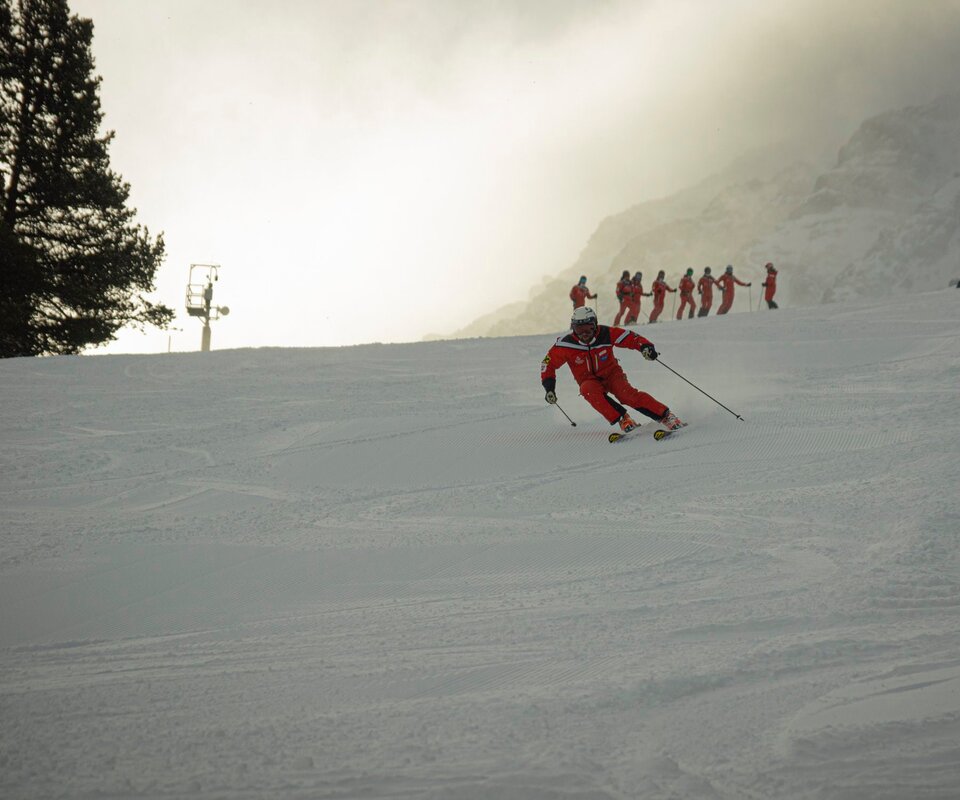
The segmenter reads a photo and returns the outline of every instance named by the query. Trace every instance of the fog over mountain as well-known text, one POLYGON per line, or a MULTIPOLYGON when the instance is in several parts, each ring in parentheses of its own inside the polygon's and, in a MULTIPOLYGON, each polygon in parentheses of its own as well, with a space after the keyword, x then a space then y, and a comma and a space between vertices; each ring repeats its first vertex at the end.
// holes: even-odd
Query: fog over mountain
MULTIPOLYGON (((882 297, 899 292, 937 290, 960 275, 960 95, 945 95, 930 103, 893 110, 868 118, 830 160, 784 144, 749 153, 720 172, 670 196, 642 203, 602 220, 573 264, 532 291, 529 299, 496 310, 453 333, 456 337, 513 335, 548 332, 561 328, 569 310, 568 290, 582 273, 588 276, 601 317, 610 322, 617 307, 613 288, 623 269, 644 272, 646 289, 658 269, 664 269, 672 286, 688 266, 700 274, 705 265, 718 270, 732 263, 741 279, 760 282, 763 263, 773 261, 780 270, 778 300, 787 305, 810 305, 861 296, 882 297)), ((735 311, 750 311, 759 293, 741 289, 735 311)))

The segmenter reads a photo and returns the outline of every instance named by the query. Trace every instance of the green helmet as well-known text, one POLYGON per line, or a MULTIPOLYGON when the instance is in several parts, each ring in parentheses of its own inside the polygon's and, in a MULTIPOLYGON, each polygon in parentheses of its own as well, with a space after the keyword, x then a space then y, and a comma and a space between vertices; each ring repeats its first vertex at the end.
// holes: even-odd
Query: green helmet
POLYGON ((694 271, 691 267, 686 270, 686 274, 688 277, 693 275, 694 271))

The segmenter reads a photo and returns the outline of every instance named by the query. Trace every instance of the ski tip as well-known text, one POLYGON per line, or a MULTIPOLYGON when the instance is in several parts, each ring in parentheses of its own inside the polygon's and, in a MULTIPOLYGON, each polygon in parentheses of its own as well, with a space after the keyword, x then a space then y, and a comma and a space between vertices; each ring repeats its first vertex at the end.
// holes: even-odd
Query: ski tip
POLYGON ((685 425, 680 428, 676 428, 668 430, 659 429, 653 432, 654 440, 661 441, 680 432, 683 428, 688 427, 685 425))

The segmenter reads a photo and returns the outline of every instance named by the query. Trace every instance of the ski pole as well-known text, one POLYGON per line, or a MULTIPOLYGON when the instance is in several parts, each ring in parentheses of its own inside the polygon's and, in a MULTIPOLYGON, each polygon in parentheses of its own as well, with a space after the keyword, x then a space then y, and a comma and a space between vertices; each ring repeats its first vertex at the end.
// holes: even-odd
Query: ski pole
POLYGON ((726 410, 741 421, 745 421, 742 417, 717 400, 671 368, 658 358, 656 363, 659 363, 666 368, 699 391, 726 410))
POLYGON ((555 402, 554 404, 568 420, 572 426, 576 427, 577 424, 569 417, 559 404, 555 402))
POLYGON ((750 298, 749 304, 749 308, 751 312, 753 311, 752 304, 752 280, 750 286, 748 286, 748 290, 750 298))

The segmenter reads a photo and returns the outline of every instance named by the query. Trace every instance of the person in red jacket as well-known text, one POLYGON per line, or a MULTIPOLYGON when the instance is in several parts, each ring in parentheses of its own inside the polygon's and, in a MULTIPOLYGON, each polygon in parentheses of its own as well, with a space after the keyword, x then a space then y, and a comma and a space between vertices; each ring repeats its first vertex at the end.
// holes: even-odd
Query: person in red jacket
POLYGON ((642 273, 638 271, 634 275, 631 281, 633 289, 628 311, 625 322, 628 325, 637 323, 641 304, 641 298, 644 296, 651 296, 651 293, 644 293, 642 287, 642 273))
POLYGON ((689 305, 688 318, 692 319, 696 310, 696 304, 693 297, 693 292, 695 285, 693 278, 693 269, 688 268, 685 274, 680 281, 678 287, 680 293, 681 303, 676 315, 677 321, 683 318, 684 309, 689 305))
POLYGON ((578 283, 572 287, 569 296, 573 303, 574 309, 584 306, 586 299, 593 299, 598 296, 595 294, 591 294, 586 284, 587 280, 586 276, 581 276, 578 283))
POLYGON ((707 266, 697 284, 697 289, 701 299, 701 306, 697 317, 703 317, 707 316, 712 305, 712 295, 713 287, 716 282, 711 273, 711 268, 707 266))
POLYGON ((620 325, 621 317, 626 313, 629 318, 629 308, 633 298, 633 287, 628 270, 624 270, 620 279, 616 285, 615 293, 620 305, 614 320, 614 325, 620 325))
POLYGON ((733 265, 727 265, 725 272, 716 282, 722 292, 722 298, 720 307, 718 308, 717 315, 722 315, 727 313, 732 306, 734 300, 735 290, 735 285, 746 286, 751 286, 751 282, 743 282, 736 278, 733 273, 733 265))
POLYGON ((778 309, 778 304, 773 300, 776 290, 777 271, 772 263, 768 262, 765 266, 767 273, 767 279, 760 285, 765 288, 764 298, 767 303, 769 309, 778 309))
POLYGON ((665 281, 665 272, 660 270, 656 279, 652 285, 652 290, 654 306, 649 317, 649 323, 655 323, 663 309, 666 292, 673 292, 677 291, 669 286, 665 281))
POLYGON ((625 433, 638 426, 621 403, 626 404, 670 430, 676 429, 685 425, 668 407, 648 394, 632 386, 613 352, 615 347, 637 350, 648 360, 656 360, 659 354, 649 340, 633 332, 614 326, 598 325, 596 313, 590 308, 585 306, 574 310, 571 320, 572 332, 558 338, 541 363, 541 382, 545 392, 545 400, 551 404, 556 403, 556 370, 564 364, 568 365, 580 388, 580 394, 612 425, 618 423, 625 433))

